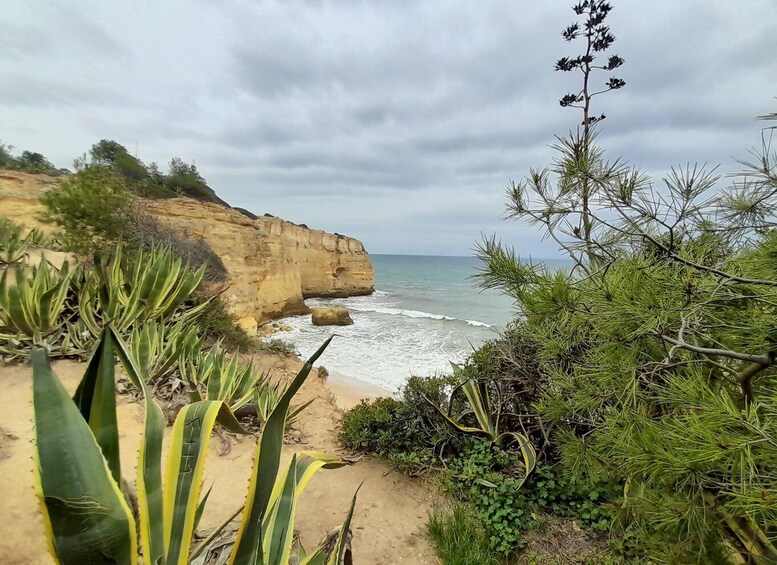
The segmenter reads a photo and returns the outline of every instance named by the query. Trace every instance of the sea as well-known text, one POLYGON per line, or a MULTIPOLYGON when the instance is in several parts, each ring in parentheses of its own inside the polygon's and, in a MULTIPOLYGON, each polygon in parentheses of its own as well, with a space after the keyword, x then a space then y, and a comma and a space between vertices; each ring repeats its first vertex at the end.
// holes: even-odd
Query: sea
MULTIPOLYGON (((375 278, 375 292, 367 296, 331 299, 306 299, 307 306, 346 306, 354 323, 348 326, 313 326, 309 315, 284 318, 281 322, 290 329, 271 336, 293 343, 302 358, 308 357, 331 335, 336 335, 319 361, 333 375, 366 383, 391 392, 397 391, 410 376, 428 376, 451 371, 451 363, 461 363, 478 347, 486 341, 495 338, 516 315, 512 298, 496 290, 480 290, 473 278, 483 264, 475 257, 467 257, 371 254, 375 278)), ((548 267, 557 269, 566 265, 561 260, 544 260, 548 267)))

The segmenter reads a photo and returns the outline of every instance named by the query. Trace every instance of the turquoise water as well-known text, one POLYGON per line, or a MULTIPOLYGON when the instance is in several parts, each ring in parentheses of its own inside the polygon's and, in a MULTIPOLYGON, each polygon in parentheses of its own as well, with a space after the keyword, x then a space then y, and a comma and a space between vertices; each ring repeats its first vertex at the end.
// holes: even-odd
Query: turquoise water
MULTIPOLYGON (((476 274, 481 262, 472 257, 413 256, 404 255, 371 255, 375 276, 375 294, 341 299, 308 299, 307 306, 342 305, 350 310, 354 325, 339 327, 318 327, 311 324, 309 315, 288 318, 283 321, 293 329, 274 336, 294 343, 302 356, 308 356, 327 338, 334 333, 336 337, 320 361, 330 372, 358 379, 394 391, 411 375, 425 376, 450 370, 450 362, 462 362, 477 346, 494 337, 515 316, 512 299, 496 291, 480 291, 471 277, 476 274)), ((549 267, 564 266, 564 261, 547 261, 549 267)))

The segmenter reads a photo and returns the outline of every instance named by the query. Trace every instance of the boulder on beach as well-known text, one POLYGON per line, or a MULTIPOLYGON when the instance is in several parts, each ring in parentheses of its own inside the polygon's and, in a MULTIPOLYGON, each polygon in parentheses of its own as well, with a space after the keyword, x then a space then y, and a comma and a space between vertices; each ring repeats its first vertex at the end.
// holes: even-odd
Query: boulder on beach
POLYGON ((311 308, 312 319, 312 323, 317 326, 336 325, 349 325, 354 323, 345 307, 318 307, 316 308, 311 308))

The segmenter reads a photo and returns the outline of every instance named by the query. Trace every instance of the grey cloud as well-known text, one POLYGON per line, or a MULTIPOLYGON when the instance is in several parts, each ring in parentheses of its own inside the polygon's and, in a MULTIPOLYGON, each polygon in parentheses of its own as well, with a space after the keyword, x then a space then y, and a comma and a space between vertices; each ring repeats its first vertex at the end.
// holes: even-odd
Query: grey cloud
MULTIPOLYGON (((314 226, 360 237, 371 251, 467 254, 481 233, 497 231, 508 241, 519 241, 522 254, 554 253, 555 246, 532 227, 500 223, 505 183, 551 161, 554 137, 579 125, 580 114, 557 105, 564 92, 579 88, 579 77, 552 71, 555 59, 576 53, 578 45, 564 44, 559 31, 575 18, 567 3, 432 1, 425 2, 273 1, 224 5, 201 1, 195 10, 180 0, 145 6, 145 12, 106 2, 49 10, 44 5, 19 2, 18 16, 0 24, 12 46, 0 60, 0 119, 7 127, 3 139, 34 148, 52 137, 60 146, 52 157, 68 161, 86 148, 62 146, 64 128, 76 128, 73 139, 112 137, 137 149, 142 160, 166 163, 173 154, 196 162, 201 172, 225 200, 261 213, 266 211, 314 226), (31 33, 44 37, 37 46, 25 38, 31 33), (43 112, 52 123, 36 123, 36 112, 43 112)), ((709 161, 733 168, 728 156, 746 154, 763 124, 752 121, 754 115, 774 111, 777 15, 770 0, 737 3, 705 0, 615 0, 610 24, 618 39, 613 50, 627 60, 619 75, 627 81, 626 89, 596 99, 594 111, 608 114, 599 140, 606 149, 651 172, 691 160, 709 161)))

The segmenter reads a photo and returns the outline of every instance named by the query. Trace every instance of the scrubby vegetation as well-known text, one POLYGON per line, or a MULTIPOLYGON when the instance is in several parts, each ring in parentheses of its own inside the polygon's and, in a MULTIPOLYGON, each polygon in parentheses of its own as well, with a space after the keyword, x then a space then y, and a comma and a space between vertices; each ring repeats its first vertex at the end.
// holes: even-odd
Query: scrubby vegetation
POLYGON ((38 174, 46 174, 55 176, 70 173, 65 169, 58 169, 41 153, 24 150, 19 156, 12 155, 13 147, 4 143, 0 142, 0 168, 38 174))
MULTIPOLYGON (((455 388, 441 388, 443 398, 427 398, 437 412, 422 415, 424 403, 404 389, 400 399, 364 403, 345 415, 341 436, 346 446, 378 454, 393 462, 420 461, 412 472, 432 472, 461 503, 453 515, 432 520, 441 558, 447 563, 458 563, 466 547, 451 548, 455 541, 478 547, 464 532, 474 517, 488 539, 492 557, 514 559, 529 530, 543 523, 544 512, 569 518, 606 539, 608 551, 577 560, 679 563, 777 563, 777 386, 775 334, 777 228, 777 155, 770 144, 774 129, 766 128, 752 161, 741 161, 743 173, 723 190, 714 172, 695 166, 672 170, 659 188, 637 169, 609 159, 597 144, 595 125, 605 117, 592 115, 590 86, 593 70, 612 71, 624 62, 614 55, 598 67, 593 60, 615 41, 604 22, 610 10, 608 2, 586 1, 573 8, 585 21, 564 30, 566 40, 585 39, 589 47, 582 56, 559 60, 557 70, 582 72, 584 88, 563 98, 560 104, 582 109, 583 127, 556 142, 552 166, 530 171, 524 180, 508 185, 508 216, 538 226, 567 253, 574 268, 556 271, 523 262, 515 251, 490 237, 478 245, 483 267, 478 280, 483 287, 500 289, 515 299, 516 319, 502 337, 481 347, 455 375, 455 388), (493 437, 508 432, 530 440, 538 459, 533 469, 519 443, 500 445, 493 437), (446 422, 452 435, 437 436, 446 422)), ((610 78, 603 91, 622 88, 623 80, 610 78)))
POLYGON ((149 198, 169 198, 179 196, 186 196, 204 201, 224 203, 208 185, 206 180, 202 177, 194 163, 187 163, 178 157, 171 158, 168 174, 163 174, 156 163, 146 166, 139 158, 129 153, 127 148, 115 141, 105 139, 92 146, 90 153, 91 161, 85 157, 76 161, 76 171, 83 171, 91 167, 97 167, 109 170, 124 180, 128 189, 135 194, 149 198))

